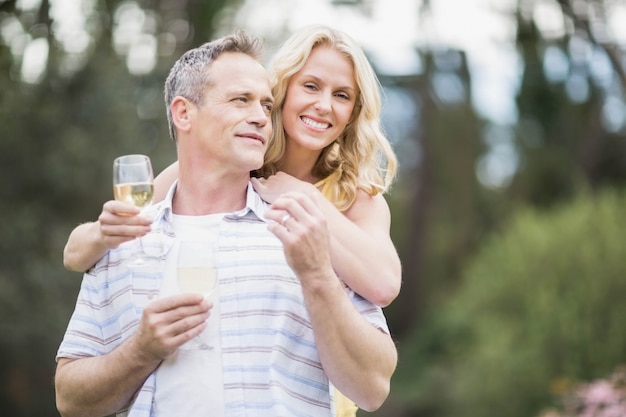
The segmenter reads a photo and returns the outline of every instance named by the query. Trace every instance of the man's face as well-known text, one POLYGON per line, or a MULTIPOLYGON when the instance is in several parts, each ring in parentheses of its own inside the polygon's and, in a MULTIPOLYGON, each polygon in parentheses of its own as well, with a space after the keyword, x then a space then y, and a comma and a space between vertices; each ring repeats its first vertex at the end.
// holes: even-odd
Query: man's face
POLYGON ((241 171, 247 173, 262 166, 265 152, 272 130, 270 115, 273 103, 269 79, 267 72, 260 63, 251 57, 242 53, 223 53, 210 67, 212 85, 205 93, 204 103, 198 106, 192 129, 193 140, 197 140, 198 151, 207 157, 213 168, 237 173, 241 171))

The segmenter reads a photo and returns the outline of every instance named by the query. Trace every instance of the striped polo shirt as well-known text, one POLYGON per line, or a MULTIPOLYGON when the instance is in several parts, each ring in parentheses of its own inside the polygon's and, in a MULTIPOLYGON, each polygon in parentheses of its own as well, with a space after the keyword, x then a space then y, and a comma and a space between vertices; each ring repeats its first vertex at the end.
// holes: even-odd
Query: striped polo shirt
MULTIPOLYGON (((263 215, 268 206, 248 185, 246 208, 225 216, 220 224, 217 257, 225 411, 226 416, 274 417, 279 416, 334 416, 333 390, 320 362, 309 317, 298 279, 287 263, 280 240, 268 231, 263 215)), ((157 296, 162 281, 166 255, 176 238, 171 228, 171 202, 176 187, 174 183, 164 201, 152 207, 153 231, 144 238, 144 249, 161 254, 161 262, 138 269, 130 269, 121 262, 132 248, 132 244, 126 244, 108 252, 83 278, 75 309, 56 357, 77 359, 107 354, 129 338, 138 329, 143 308, 157 296)), ((116 415, 134 417, 154 417, 155 372, 152 372, 127 408, 116 415)), ((346 292, 357 309, 374 326, 388 333, 387 325, 381 309, 345 287, 346 292)))

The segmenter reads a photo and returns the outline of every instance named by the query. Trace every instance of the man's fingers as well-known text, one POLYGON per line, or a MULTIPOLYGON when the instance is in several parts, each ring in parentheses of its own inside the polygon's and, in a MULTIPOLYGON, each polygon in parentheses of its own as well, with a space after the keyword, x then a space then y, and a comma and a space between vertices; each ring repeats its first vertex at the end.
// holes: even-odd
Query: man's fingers
POLYGON ((153 311, 159 313, 170 311, 184 307, 197 306, 210 307, 210 302, 206 300, 201 294, 187 293, 184 293, 162 298, 151 303, 145 308, 149 308, 153 311))
POLYGON ((176 348, 201 333, 204 329, 213 304, 201 295, 197 294, 178 294, 154 301, 147 306, 144 311, 144 318, 148 334, 152 334, 152 338, 159 341, 159 345, 169 352, 172 348, 176 348))

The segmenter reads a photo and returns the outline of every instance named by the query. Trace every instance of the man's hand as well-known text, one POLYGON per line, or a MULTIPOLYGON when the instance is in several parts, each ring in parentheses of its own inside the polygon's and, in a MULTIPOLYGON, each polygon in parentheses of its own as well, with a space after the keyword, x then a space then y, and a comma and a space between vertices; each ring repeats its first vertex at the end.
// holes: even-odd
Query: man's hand
POLYGON ((186 293, 167 297, 155 301, 147 305, 143 312, 140 326, 134 337, 137 349, 149 358, 161 360, 165 359, 171 355, 182 345, 201 333, 206 328, 206 321, 214 304, 207 300, 202 295, 186 293))

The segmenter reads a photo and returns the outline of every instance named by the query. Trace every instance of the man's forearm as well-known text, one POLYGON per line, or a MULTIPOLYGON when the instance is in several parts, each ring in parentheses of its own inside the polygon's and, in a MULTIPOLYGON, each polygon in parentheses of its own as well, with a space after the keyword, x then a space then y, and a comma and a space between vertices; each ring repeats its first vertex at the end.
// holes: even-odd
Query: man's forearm
POLYGON ((391 337, 373 326, 359 313, 346 295, 340 283, 336 281, 315 287, 303 287, 305 299, 310 316, 321 361, 326 373, 337 388, 356 403, 359 407, 367 411, 372 411, 380 407, 389 394, 390 380, 397 363, 397 352, 391 337))
POLYGON ((63 417, 71 417, 88 416, 92 417, 109 415, 127 406, 136 391, 142 386, 148 376, 158 365, 160 361, 141 357, 134 348, 132 338, 107 355, 74 360, 62 358, 58 362, 55 380, 57 408, 63 417))

